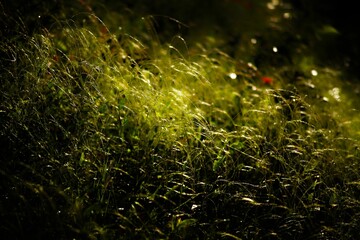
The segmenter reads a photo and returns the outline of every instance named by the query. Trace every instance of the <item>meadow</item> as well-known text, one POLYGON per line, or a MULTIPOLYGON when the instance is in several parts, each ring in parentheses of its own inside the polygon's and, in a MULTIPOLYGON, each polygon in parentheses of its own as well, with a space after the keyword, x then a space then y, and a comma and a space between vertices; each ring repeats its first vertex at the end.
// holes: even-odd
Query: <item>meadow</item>
MULTIPOLYGON (((271 6, 264 1, 254 1, 259 5, 253 17, 247 1, 227 1, 206 10, 209 15, 218 9, 245 13, 233 20, 237 27, 212 27, 221 22, 229 23, 228 12, 209 23, 203 16, 189 22, 165 15, 150 15, 140 1, 112 7, 78 0, 71 8, 60 9, 60 13, 41 23, 42 14, 26 20, 8 14, 1 4, 3 23, 13 27, 3 31, 8 37, 1 37, 0 134, 0 215, 0 236, 7 239, 284 239, 356 239, 359 235, 360 211, 359 150, 359 83, 340 66, 321 64, 313 50, 316 44, 304 44, 305 40, 296 38, 289 22, 291 18, 289 7, 273 0, 271 6)), ((327 24, 317 32, 325 39, 339 33, 327 24)), ((177 18, 191 6, 191 1, 185 1, 184 9, 177 8, 174 14, 177 18)))

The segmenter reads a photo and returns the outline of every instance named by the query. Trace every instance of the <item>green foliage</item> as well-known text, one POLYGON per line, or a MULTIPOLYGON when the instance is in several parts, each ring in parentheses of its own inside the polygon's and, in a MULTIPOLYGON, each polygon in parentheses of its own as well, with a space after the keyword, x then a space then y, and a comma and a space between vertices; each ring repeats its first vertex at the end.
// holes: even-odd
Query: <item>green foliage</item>
MULTIPOLYGON (((356 94, 336 70, 315 65, 310 55, 292 56, 292 63, 277 58, 279 65, 268 62, 260 69, 239 59, 254 60, 263 47, 252 46, 248 53, 241 45, 236 54, 225 53, 227 32, 200 35, 188 41, 179 34, 170 39, 158 36, 153 17, 138 17, 133 13, 112 14, 105 22, 89 14, 80 21, 55 22, 52 28, 21 37, 27 41, 8 40, 1 43, 4 58, 0 62, 3 69, 1 73, 0 144, 1 233, 20 239, 31 235, 39 239, 54 237, 61 239, 219 239, 350 239, 356 237, 359 218, 359 131, 356 126, 359 120, 355 113, 356 94), (272 83, 261 81, 264 72, 271 76, 272 83), (121 29, 114 23, 117 18, 121 23, 121 29)), ((250 39, 254 36, 250 33, 242 39, 250 39)), ((222 7, 230 7, 223 2, 222 7)), ((262 1, 255 2, 262 6, 262 1)))

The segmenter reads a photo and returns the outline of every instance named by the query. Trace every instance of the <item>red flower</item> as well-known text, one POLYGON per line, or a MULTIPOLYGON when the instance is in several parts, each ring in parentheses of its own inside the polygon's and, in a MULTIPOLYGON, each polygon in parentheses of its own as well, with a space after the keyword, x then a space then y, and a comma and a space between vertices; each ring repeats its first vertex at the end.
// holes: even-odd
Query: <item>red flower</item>
POLYGON ((60 61, 59 60, 59 56, 55 54, 54 56, 53 54, 53 60, 56 62, 60 61))
POLYGON ((103 35, 107 35, 109 32, 107 27, 103 25, 103 26, 100 27, 100 33, 103 35))
POLYGON ((267 76, 262 76, 264 77, 261 77, 262 82, 266 84, 270 84, 269 85, 273 83, 273 79, 272 78, 267 76))

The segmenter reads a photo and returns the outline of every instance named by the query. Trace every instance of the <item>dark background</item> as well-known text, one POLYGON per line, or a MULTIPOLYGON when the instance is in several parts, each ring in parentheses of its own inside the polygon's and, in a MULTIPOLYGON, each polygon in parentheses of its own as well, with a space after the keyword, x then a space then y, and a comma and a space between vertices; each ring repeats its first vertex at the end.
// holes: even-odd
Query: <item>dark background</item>
MULTIPOLYGON (((338 68, 356 77, 360 72, 359 58, 360 32, 358 25, 358 20, 356 2, 348 0, 339 1, 333 0, 326 1, 322 0, 285 0, 284 3, 291 6, 292 16, 290 25, 279 29, 270 29, 274 35, 278 35, 277 40, 283 35, 282 44, 285 53, 291 53, 291 49, 300 44, 306 44, 316 57, 318 64, 338 68), (332 26, 338 34, 320 34, 324 26, 332 26)), ((203 29, 213 29, 221 31, 225 35, 231 35, 228 44, 237 44, 237 37, 244 31, 259 31, 266 38, 269 34, 265 32, 270 30, 262 27, 267 20, 265 0, 244 0, 240 1, 232 0, 186 0, 182 1, 168 0, 139 0, 103 1, 83 1, 93 7, 94 11, 101 16, 101 9, 108 8, 120 12, 126 10, 137 11, 140 16, 150 14, 158 16, 168 16, 169 18, 162 18, 158 17, 156 29, 160 35, 169 31, 169 19, 172 18, 177 19, 196 31, 203 29)), ((69 1, 51 0, 46 1, 34 0, 29 1, 23 0, 5 0, 0 3, 1 18, 0 25, 0 41, 10 41, 15 38, 19 39, 19 32, 25 34, 31 34, 45 27, 50 27, 55 21, 66 19, 86 10, 80 0, 69 1)), ((198 34, 204 34, 200 30, 198 34)))

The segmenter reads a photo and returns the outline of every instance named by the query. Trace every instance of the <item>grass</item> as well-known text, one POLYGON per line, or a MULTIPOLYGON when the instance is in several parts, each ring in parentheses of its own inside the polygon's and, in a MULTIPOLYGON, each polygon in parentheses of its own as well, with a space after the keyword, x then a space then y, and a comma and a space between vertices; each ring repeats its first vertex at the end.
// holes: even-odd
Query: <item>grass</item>
MULTIPOLYGON (((5 70, 1 74, 1 171, 1 234, 16 239, 33 238, 80 239, 352 239, 358 235, 359 211, 359 146, 355 100, 356 94, 346 89, 357 85, 349 85, 341 79, 341 71, 315 65, 309 56, 300 57, 295 67, 305 74, 294 83, 291 76, 293 66, 270 67, 259 70, 221 51, 221 40, 210 35, 191 43, 179 35, 166 42, 154 31, 152 19, 131 16, 115 15, 112 19, 121 18, 124 27, 116 29, 85 13, 88 23, 81 25, 75 21, 58 22, 48 29, 29 35, 22 35, 23 40, 8 40, 1 43, 4 58, 1 63, 5 70), (270 85, 261 81, 262 72, 271 75, 274 82, 270 85), (317 69, 318 76, 311 76, 311 69, 317 69)), ((252 59, 251 53, 243 59, 252 59)))

